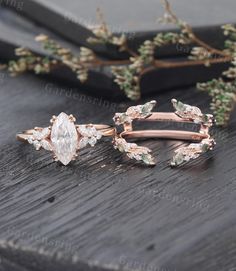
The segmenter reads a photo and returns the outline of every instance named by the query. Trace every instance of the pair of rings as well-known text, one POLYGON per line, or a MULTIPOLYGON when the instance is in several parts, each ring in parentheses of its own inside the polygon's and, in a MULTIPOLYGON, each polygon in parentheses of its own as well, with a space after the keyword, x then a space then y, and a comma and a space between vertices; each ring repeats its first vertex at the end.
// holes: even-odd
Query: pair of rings
POLYGON ((172 166, 178 166, 193 159, 197 158, 202 154, 214 149, 215 142, 208 131, 215 121, 212 114, 203 114, 199 108, 185 104, 175 99, 170 100, 174 106, 175 112, 151 112, 156 104, 156 101, 151 101, 142 105, 129 107, 125 113, 116 113, 113 119, 116 126, 97 124, 75 124, 76 120, 73 115, 68 115, 64 113, 52 117, 50 126, 45 128, 36 127, 16 135, 18 140, 27 142, 33 145, 37 150, 44 149, 53 153, 55 161, 60 161, 63 165, 67 165, 73 160, 77 158, 80 150, 88 146, 95 146, 97 142, 103 137, 111 137, 114 148, 125 154, 131 159, 143 162, 148 165, 155 165, 154 159, 149 148, 137 145, 136 143, 128 142, 127 139, 148 138, 160 138, 181 140, 194 141, 189 146, 177 148, 170 164, 172 166), (193 123, 199 126, 199 132, 179 130, 133 130, 133 121, 150 121, 148 122, 160 121, 186 123, 193 123), (118 132, 117 126, 122 126, 123 130, 118 132))

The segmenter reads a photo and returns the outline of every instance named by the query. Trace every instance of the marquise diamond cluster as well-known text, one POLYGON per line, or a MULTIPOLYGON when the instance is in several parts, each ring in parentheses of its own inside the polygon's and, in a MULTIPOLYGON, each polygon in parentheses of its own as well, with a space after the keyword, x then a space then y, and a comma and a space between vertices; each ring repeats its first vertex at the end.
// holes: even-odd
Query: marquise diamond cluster
POLYGON ((66 165, 76 158, 79 149, 86 147, 87 145, 94 146, 98 140, 103 136, 92 124, 86 125, 75 125, 75 120, 73 116, 69 116, 64 113, 62 113, 55 117, 51 121, 53 126, 46 128, 35 128, 33 134, 28 139, 28 143, 33 144, 37 151, 42 148, 46 150, 53 151, 55 156, 55 160, 59 160, 62 164, 66 165))

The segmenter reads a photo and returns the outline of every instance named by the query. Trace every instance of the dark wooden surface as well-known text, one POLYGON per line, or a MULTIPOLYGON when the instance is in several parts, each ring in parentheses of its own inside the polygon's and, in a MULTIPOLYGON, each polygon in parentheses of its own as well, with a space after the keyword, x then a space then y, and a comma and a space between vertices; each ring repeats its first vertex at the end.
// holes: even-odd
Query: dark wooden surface
MULTIPOLYGON (((82 151, 79 160, 67 167, 53 162, 49 152, 36 152, 33 147, 16 141, 15 134, 19 131, 36 126, 47 125, 51 115, 64 111, 75 115, 80 123, 110 123, 114 113, 126 109, 130 103, 112 103, 107 100, 87 96, 79 90, 75 90, 69 95, 66 86, 47 81, 31 75, 25 75, 15 78, 10 78, 5 73, 1 73, 0 88, 0 265, 0 271, 104 270, 133 270, 147 271, 151 270, 188 271, 234 271, 236 267, 236 217, 235 213, 236 193, 236 116, 235 111, 228 129, 214 129, 214 135, 217 141, 217 145, 214 151, 183 167, 173 170, 167 165, 175 148, 184 143, 177 141, 153 140, 144 141, 143 145, 152 148, 159 162, 153 169, 128 160, 113 148, 109 141, 100 143, 94 148, 89 148, 82 151)), ((173 97, 180 99, 184 102, 200 106, 204 112, 208 112, 208 98, 205 94, 197 92, 194 88, 174 90, 145 100, 158 99, 158 111, 173 111, 169 101, 173 97)), ((166 124, 159 124, 163 128, 166 124)))

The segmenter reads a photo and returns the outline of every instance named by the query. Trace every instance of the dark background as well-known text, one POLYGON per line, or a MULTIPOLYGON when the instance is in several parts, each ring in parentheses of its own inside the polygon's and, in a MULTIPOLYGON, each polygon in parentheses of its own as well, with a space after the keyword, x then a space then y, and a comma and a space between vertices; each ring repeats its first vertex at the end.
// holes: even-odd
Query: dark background
MULTIPOLYGON (((79 123, 103 123, 112 124, 112 118, 115 112, 124 112, 128 106, 135 104, 126 100, 116 99, 113 94, 109 96, 90 88, 82 88, 66 78, 51 77, 37 77, 31 74, 27 74, 14 78, 2 71, 0 77, 0 271, 105 270, 175 271, 236 271, 236 219, 235 212, 236 198, 235 194, 236 152, 236 115, 234 111, 228 127, 224 129, 214 128, 212 132, 217 142, 216 148, 211 152, 179 168, 171 169, 168 164, 176 148, 185 144, 179 141, 147 140, 139 143, 152 149, 157 161, 156 167, 148 167, 127 159, 112 147, 108 139, 93 147, 82 151, 78 160, 66 167, 52 161, 50 153, 42 151, 36 152, 33 147, 16 141, 15 136, 19 131, 37 126, 47 126, 52 115, 56 115, 63 111, 76 116, 79 123)), ((11 58, 14 47, 24 42, 36 50, 40 51, 30 39, 41 30, 47 31, 41 26, 16 16, 12 11, 1 9, 0 51, 2 60, 11 58), (28 39, 22 38, 23 33, 28 39)), ((153 93, 146 93, 140 103, 157 99, 157 111, 173 111, 170 101, 173 97, 191 105, 199 106, 205 114, 209 112, 209 97, 204 93, 197 91, 195 87, 175 87, 168 91, 160 90, 158 84, 152 85, 153 93)), ((182 1, 172 1, 177 11, 190 16, 194 22, 204 23, 203 19, 198 21, 197 8, 202 8, 205 13, 199 13, 199 17, 212 18, 212 23, 217 18, 218 23, 232 15, 231 22, 235 9, 232 2, 208 1, 201 4, 193 0, 187 7, 182 1), (225 7, 228 11, 219 13, 225 7)), ((146 9, 150 9, 150 16, 139 10, 132 16, 141 17, 139 25, 148 26, 148 20, 159 14, 148 5, 144 5, 146 9)), ((60 9, 59 2, 54 1, 53 9, 60 9)), ((154 124, 160 128, 166 128, 166 123, 154 124)), ((127 3, 126 13, 118 13, 126 16, 130 8, 127 3)), ((110 13, 106 12, 109 22, 112 22, 110 13)), ((72 5, 67 1, 65 6, 71 9, 72 5)), ((170 82, 175 73, 171 77, 167 77, 170 82)), ((46 5, 52 5, 52 0, 46 5)))
MULTIPOLYGON (((3 8, 0 9, 0 57, 6 60, 14 59, 14 47, 24 46, 39 54, 44 55, 48 52, 43 51, 39 43, 34 41, 35 36, 41 33, 45 33, 56 40, 65 47, 70 48, 76 54, 80 53, 78 45, 87 45, 101 56, 107 58, 124 58, 129 56, 119 53, 114 47, 88 44, 86 40, 93 34, 88 27, 97 22, 96 15, 96 8, 100 7, 110 28, 114 32, 125 33, 128 38, 129 46, 136 50, 145 39, 152 39, 160 31, 176 31, 175 26, 166 26, 158 24, 157 20, 164 12, 160 1, 127 1, 125 6, 122 1, 118 9, 117 2, 108 0, 90 1, 76 1, 70 0, 69 2, 59 1, 15 0, 1 0, 3 8), (148 28, 143 27, 148 24, 148 28)), ((223 48, 225 38, 221 29, 221 24, 235 22, 233 12, 236 5, 234 0, 227 0, 226 2, 209 0, 207 2, 191 0, 173 1, 173 9, 179 17, 190 23, 193 27, 196 34, 206 42, 218 48, 223 48)), ((200 81, 204 82, 214 77, 218 77, 227 66, 225 63, 218 65, 213 65, 209 68, 202 66, 185 67, 176 69, 167 69, 157 70, 145 75, 141 81, 142 95, 148 95, 173 88, 193 85, 200 81)), ((106 68, 97 68, 90 71, 88 80, 84 85, 80 84, 75 75, 72 71, 64 67, 54 70, 50 76, 69 85, 85 89, 89 94, 101 96, 111 99, 120 100, 126 98, 114 81, 110 70, 106 68)), ((191 45, 177 45, 160 48, 156 52, 157 57, 170 61, 180 61, 190 53, 191 45)))

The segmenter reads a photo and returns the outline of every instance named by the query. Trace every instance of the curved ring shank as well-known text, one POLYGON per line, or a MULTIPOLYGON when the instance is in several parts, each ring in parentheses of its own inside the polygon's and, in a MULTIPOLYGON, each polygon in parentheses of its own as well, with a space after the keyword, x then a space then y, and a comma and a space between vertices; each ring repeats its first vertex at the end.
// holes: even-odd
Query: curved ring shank
POLYGON ((168 139, 185 140, 196 141, 200 141, 209 137, 205 134, 204 134, 193 132, 185 131, 167 130, 145 130, 141 131, 128 131, 121 133, 121 136, 125 138, 131 139, 132 138, 159 138, 168 139))
MULTIPOLYGON (((180 117, 174 113, 168 112, 153 112, 150 116, 142 120, 149 121, 159 121, 182 122, 186 123, 186 122, 190 123, 194 122, 192 120, 184 119, 180 117)), ((140 118, 139 120, 141 120, 140 118)))
MULTIPOLYGON (((134 131, 131 123, 127 124, 124 124, 124 132, 121 133, 121 136, 125 138, 156 138, 171 139, 182 140, 197 141, 201 141, 209 137, 208 132, 208 128, 204 127, 201 124, 200 130, 199 132, 195 132, 174 130, 142 130, 134 131)), ((135 120, 144 122, 146 121, 150 122, 159 121, 171 122, 186 123, 194 123, 194 121, 189 119, 184 119, 180 117, 174 113, 164 112, 153 112, 151 115, 146 118, 138 118, 135 120)))
MULTIPOLYGON (((157 138, 174 139, 181 140, 200 141, 204 139, 209 137, 208 133, 204 129, 200 128, 200 132, 181 131, 175 130, 142 130, 134 131, 131 123, 129 124, 124 124, 124 131, 119 135, 125 138, 157 138)), ((193 123, 193 120, 184 119, 178 116, 174 113, 153 112, 151 115, 144 119, 135 119, 138 121, 160 121, 186 123, 193 123)), ((103 136, 107 137, 111 137, 115 136, 116 132, 116 128, 108 125, 98 124, 92 124, 97 130, 101 132, 103 136)), ((32 136, 34 129, 31 129, 17 135, 17 139, 21 141, 27 141, 30 136, 32 136)), ((76 125, 77 129, 80 125, 76 125)), ((43 129, 37 127, 38 130, 43 129)))
MULTIPOLYGON (((93 124, 93 125, 96 129, 102 133, 102 136, 109 137, 114 135, 116 130, 115 129, 115 128, 108 125, 98 124, 93 124)), ((29 137, 33 135, 34 129, 30 129, 16 135, 17 140, 25 142, 27 142, 29 137)), ((40 127, 37 127, 37 130, 41 130, 44 128, 40 127)), ((80 127, 78 126, 80 125, 76 125, 76 128, 80 127)))

